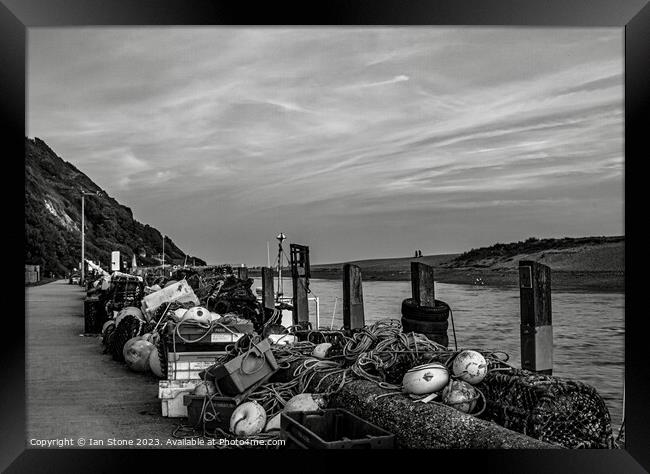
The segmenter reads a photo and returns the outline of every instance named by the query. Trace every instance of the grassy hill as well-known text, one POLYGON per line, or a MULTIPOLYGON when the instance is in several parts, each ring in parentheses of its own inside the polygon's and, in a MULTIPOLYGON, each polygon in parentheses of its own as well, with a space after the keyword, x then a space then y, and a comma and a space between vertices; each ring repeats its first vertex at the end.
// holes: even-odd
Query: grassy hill
MULTIPOLYGON (((361 267, 364 280, 393 280, 398 281, 410 279, 410 262, 417 261, 434 266, 435 280, 444 283, 471 284, 479 283, 498 286, 518 286, 518 261, 523 260, 533 260, 550 266, 552 270, 552 287, 562 290, 617 291, 624 291, 624 257, 625 239, 623 235, 614 237, 594 237, 551 239, 540 239, 532 238, 525 241, 505 244, 499 243, 491 246, 474 249, 461 254, 432 255, 419 258, 407 257, 349 262, 361 267)), ((312 278, 340 279, 342 263, 312 265, 312 278)))
MULTIPOLYGON (((86 258, 100 262, 105 268, 109 266, 112 251, 118 250, 130 261, 135 252, 140 265, 155 265, 159 262, 154 256, 162 254, 162 235, 157 229, 134 220, 131 209, 119 203, 73 165, 63 160, 42 140, 25 138, 25 264, 40 264, 43 274, 51 272, 62 275, 79 265, 81 250, 81 190, 100 194, 96 197, 90 197, 85 200, 85 232, 86 258)), ((167 263, 184 260, 186 254, 167 237, 165 241, 165 257, 167 263)), ((196 258, 197 264, 206 264, 203 260, 196 258)))
POLYGON ((449 268, 488 268, 492 269, 516 267, 519 260, 534 260, 549 266, 554 270, 563 271, 624 271, 624 248, 625 240, 624 236, 615 236, 611 237, 596 237, 549 239, 530 238, 525 241, 505 244, 498 243, 492 246, 473 249, 458 256, 444 265, 449 268))

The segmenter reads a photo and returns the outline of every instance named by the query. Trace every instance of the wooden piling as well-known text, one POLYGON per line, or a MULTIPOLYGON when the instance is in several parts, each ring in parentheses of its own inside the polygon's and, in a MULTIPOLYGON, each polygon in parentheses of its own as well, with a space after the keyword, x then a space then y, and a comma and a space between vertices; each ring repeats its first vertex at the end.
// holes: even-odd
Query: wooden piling
POLYGON ((361 270, 359 266, 351 264, 344 264, 343 269, 343 324, 346 329, 355 329, 365 327, 361 270))
POLYGON ((274 290, 273 277, 273 269, 268 267, 264 267, 261 269, 262 287, 262 303, 265 308, 273 309, 275 306, 274 290))
POLYGON ((521 324, 520 328, 521 340, 521 368, 551 375, 553 364, 553 339, 551 301, 551 269, 547 266, 530 260, 521 260, 519 264, 520 310, 521 324))
POLYGON ((411 272, 412 298, 421 306, 435 306, 434 273, 433 267, 420 262, 411 262, 411 272))
POLYGON ((309 252, 309 247, 296 244, 290 244, 290 261, 292 272, 293 296, 292 304, 293 306, 293 323, 298 324, 309 321, 308 292, 308 282, 310 275, 309 252))

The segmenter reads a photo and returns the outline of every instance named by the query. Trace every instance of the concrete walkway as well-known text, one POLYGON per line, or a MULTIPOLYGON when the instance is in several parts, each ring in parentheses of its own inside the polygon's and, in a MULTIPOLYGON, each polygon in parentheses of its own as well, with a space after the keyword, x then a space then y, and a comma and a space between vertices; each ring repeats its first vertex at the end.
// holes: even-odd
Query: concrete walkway
POLYGON ((83 309, 83 298, 85 294, 79 286, 67 284, 65 279, 44 285, 26 288, 26 336, 27 444, 32 439, 50 439, 73 438, 75 442, 79 438, 134 440, 146 438, 158 439, 161 447, 173 447, 166 444, 176 426, 186 420, 162 418, 158 397, 158 381, 150 374, 131 373, 124 364, 113 361, 110 355, 103 355, 99 337, 81 337, 84 328, 83 309))

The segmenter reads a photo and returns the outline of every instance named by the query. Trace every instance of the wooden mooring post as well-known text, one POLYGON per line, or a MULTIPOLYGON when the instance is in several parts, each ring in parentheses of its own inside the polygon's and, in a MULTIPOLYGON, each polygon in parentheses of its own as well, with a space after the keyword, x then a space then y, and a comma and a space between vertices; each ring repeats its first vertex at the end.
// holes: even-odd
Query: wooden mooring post
POLYGON ((290 244, 290 261, 292 273, 293 293, 293 323, 297 324, 309 322, 309 315, 308 298, 310 273, 309 254, 309 247, 297 244, 290 244))
POLYGON ((262 267, 261 271, 262 287, 262 301, 263 307, 273 309, 275 308, 274 286, 273 281, 273 269, 268 267, 262 267))
POLYGON ((519 262, 519 271, 521 330, 521 368, 551 375, 553 364, 553 340, 551 298, 551 269, 547 266, 533 261, 523 260, 519 262))
POLYGON ((435 306, 434 272, 433 267, 420 262, 411 262, 411 273, 412 297, 419 306, 435 306))
POLYGON ((343 324, 345 329, 355 329, 365 327, 365 321, 363 301, 362 283, 361 270, 359 266, 351 264, 344 264, 343 269, 343 324))

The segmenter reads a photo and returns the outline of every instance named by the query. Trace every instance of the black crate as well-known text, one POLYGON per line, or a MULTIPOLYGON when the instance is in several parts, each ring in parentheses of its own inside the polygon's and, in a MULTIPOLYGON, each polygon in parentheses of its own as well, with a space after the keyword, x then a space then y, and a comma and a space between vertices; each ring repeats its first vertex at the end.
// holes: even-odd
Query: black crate
POLYGON ((335 409, 325 409, 312 412, 290 412, 281 414, 281 436, 286 442, 286 447, 309 449, 394 449, 394 435, 383 429, 343 409, 337 408, 335 409))
POLYGON ((208 331, 204 328, 194 326, 184 325, 178 328, 181 338, 174 328, 164 336, 168 352, 201 352, 226 351, 229 347, 233 346, 237 339, 230 333, 217 329, 213 329, 208 331))
POLYGON ((103 324, 107 321, 107 316, 104 303, 99 297, 86 297, 84 300, 84 334, 100 334, 102 329, 103 324))
POLYGON ((238 398, 232 397, 184 395, 183 400, 184 405, 187 406, 188 418, 188 423, 195 428, 201 428, 205 427, 206 430, 212 431, 218 428, 228 432, 231 416, 240 401, 238 398))

